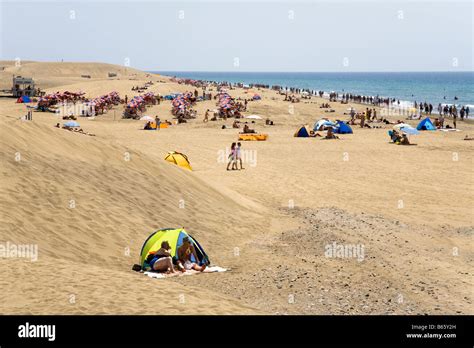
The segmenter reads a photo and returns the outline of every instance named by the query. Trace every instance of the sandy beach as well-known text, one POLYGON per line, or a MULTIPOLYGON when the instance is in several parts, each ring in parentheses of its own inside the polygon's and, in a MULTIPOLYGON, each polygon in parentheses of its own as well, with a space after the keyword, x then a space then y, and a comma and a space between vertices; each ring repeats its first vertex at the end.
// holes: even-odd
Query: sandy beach
MULTIPOLYGON (((463 140, 466 135, 474 137, 474 122, 458 121, 459 132, 425 131, 409 139, 417 146, 396 146, 386 133, 394 126, 382 123, 372 129, 353 126, 354 134, 341 134, 336 141, 292 136, 303 125, 311 126, 321 118, 348 120, 348 106, 363 111, 365 104, 328 102, 335 112, 327 113, 319 106, 329 100, 315 97, 291 104, 273 89, 229 89, 230 96, 245 99, 258 92, 262 99, 249 102, 245 115, 257 114, 263 118, 250 126, 269 136, 267 141, 242 142, 245 170, 227 171, 222 155, 238 137, 239 129, 231 129, 233 119, 202 122, 206 109, 216 109, 215 99, 196 102, 197 119, 155 131, 143 131, 144 121, 122 118, 123 105, 116 106, 103 115, 77 118, 83 130, 96 135, 90 136, 53 127, 64 120, 50 112, 33 112, 33 121, 22 120, 27 108, 13 98, 0 97, 0 155, 2 178, 0 182, 0 243, 38 245, 38 260, 4 257, 0 261, 0 314, 227 314, 473 314, 474 142, 463 140), (203 245, 213 264, 229 269, 225 272, 153 279, 130 269, 138 260, 144 240, 156 229, 184 226, 203 245), (328 256, 328 245, 362 245, 363 258, 328 256), (194 171, 188 171, 163 160, 168 151, 178 151, 187 155, 194 171), (158 308, 148 306, 151 297, 164 305, 158 308), (275 122, 272 126, 264 124, 267 117, 275 122)), ((120 66, 98 63, 53 63, 24 61, 18 68, 13 61, 0 61, 0 89, 11 88, 12 75, 30 76, 47 94, 59 91, 83 91, 89 99, 115 91, 123 98, 140 94, 130 89, 153 81, 147 91, 163 95, 195 90, 193 86, 173 82, 170 78, 120 66)), ((146 115, 172 121, 171 103, 167 100, 147 108, 146 115)), ((420 120, 402 120, 415 127, 420 120)), ((394 121, 403 117, 389 114, 388 119, 394 121)))

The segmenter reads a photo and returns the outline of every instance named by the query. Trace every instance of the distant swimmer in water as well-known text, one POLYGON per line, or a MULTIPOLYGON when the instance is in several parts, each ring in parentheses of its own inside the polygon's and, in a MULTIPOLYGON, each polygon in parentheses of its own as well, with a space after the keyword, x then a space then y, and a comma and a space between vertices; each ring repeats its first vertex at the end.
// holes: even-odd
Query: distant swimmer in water
POLYGON ((455 95, 454 100, 458 100, 458 97, 456 96, 455 95))

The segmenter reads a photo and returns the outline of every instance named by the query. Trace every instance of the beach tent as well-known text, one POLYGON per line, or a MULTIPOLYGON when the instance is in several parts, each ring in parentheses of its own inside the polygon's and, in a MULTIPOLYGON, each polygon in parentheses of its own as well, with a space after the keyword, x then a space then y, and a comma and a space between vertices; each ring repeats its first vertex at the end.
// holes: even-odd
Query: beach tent
POLYGON ((30 97, 25 95, 23 96, 22 96, 17 99, 17 103, 30 103, 31 101, 30 97))
POLYGON ((433 124, 429 118, 426 118, 420 122, 417 127, 417 130, 436 130, 436 128, 433 124))
POLYGON ((64 126, 69 127, 80 127, 79 123, 75 121, 69 121, 65 123, 64 122, 64 126))
POLYGON ((343 134, 352 134, 353 132, 351 127, 347 124, 342 121, 337 121, 336 128, 335 126, 334 133, 343 134))
POLYGON ((172 151, 174 152, 168 152, 167 157, 166 155, 165 160, 171 163, 175 164, 179 166, 187 169, 192 170, 190 163, 186 155, 183 154, 178 152, 172 151))
POLYGON ((210 262, 209 258, 197 240, 190 235, 182 228, 169 228, 165 229, 161 229, 154 232, 148 237, 141 248, 139 264, 145 269, 150 268, 147 259, 150 254, 152 255, 161 248, 161 244, 163 241, 167 241, 171 248, 171 257, 177 257, 177 250, 183 243, 183 238, 188 237, 193 245, 198 258, 196 261, 194 255, 191 255, 191 261, 201 265, 205 264, 209 266, 210 262))
POLYGON ((323 119, 320 120, 314 124, 313 130, 316 131, 318 131, 322 126, 325 127, 334 127, 336 124, 330 121, 323 119))
POLYGON ((309 137, 309 133, 305 126, 302 126, 294 135, 294 137, 309 137))

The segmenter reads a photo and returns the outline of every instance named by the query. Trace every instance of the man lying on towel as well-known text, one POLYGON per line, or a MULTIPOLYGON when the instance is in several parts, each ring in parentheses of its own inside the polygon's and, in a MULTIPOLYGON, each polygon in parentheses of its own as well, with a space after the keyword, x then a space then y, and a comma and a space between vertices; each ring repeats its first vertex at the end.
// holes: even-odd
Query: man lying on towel
POLYGON ((177 251, 179 263, 180 263, 184 266, 185 270, 191 270, 191 269, 202 272, 206 269, 206 265, 200 266, 198 264, 191 261, 191 256, 193 255, 195 260, 198 260, 198 257, 194 247, 188 237, 183 237, 183 244, 179 247, 177 251))

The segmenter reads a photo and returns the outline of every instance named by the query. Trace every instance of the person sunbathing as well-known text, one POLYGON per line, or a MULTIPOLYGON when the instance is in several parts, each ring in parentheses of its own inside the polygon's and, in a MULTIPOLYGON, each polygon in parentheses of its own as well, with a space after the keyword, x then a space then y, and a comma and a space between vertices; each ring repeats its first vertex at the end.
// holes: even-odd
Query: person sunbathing
POLYGON ((195 260, 198 260, 197 254, 194 247, 188 237, 183 237, 183 243, 178 249, 178 259, 181 264, 185 270, 194 270, 202 272, 206 269, 206 265, 199 266, 196 262, 191 262, 191 258, 193 255, 195 260))
POLYGON ((173 273, 177 273, 174 267, 173 262, 171 255, 171 248, 167 240, 161 243, 161 247, 154 255, 154 256, 149 263, 153 271, 162 272, 173 273))
POLYGON ((324 139, 339 139, 333 132, 333 128, 331 127, 330 126, 327 130, 327 133, 324 139))
POLYGON ((254 129, 250 129, 246 123, 243 128, 243 132, 242 132, 243 134, 252 133, 256 133, 254 129))
POLYGON ((310 130, 309 135, 311 137, 321 137, 321 136, 320 134, 315 132, 312 130, 310 130))
POLYGON ((234 128, 238 128, 236 129, 240 128, 239 121, 235 120, 233 123, 232 127, 234 128))
POLYGON ((402 145, 410 145, 409 139, 408 138, 406 134, 402 134, 402 137, 400 143, 402 145))

